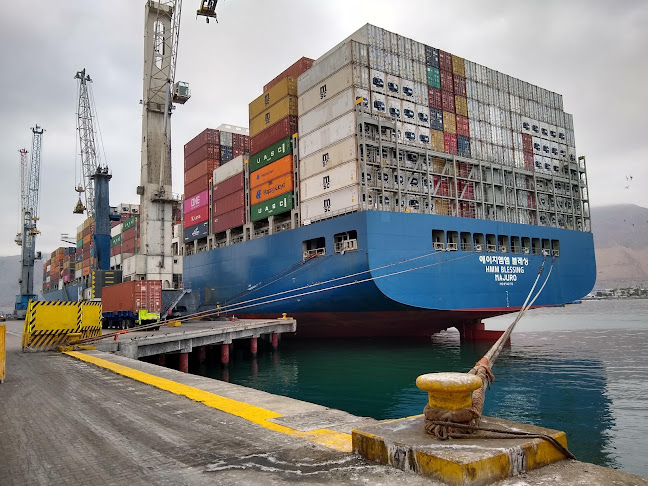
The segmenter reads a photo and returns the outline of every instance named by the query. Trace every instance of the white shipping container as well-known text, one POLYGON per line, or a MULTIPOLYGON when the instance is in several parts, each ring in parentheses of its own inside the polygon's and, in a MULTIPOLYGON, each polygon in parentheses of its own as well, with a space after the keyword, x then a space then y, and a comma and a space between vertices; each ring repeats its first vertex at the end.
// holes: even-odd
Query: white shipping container
POLYGON ((429 108, 427 105, 415 104, 415 110, 416 124, 422 127, 430 128, 429 108))
POLYGON ((409 123, 403 123, 402 134, 402 140, 406 143, 415 143, 417 139, 416 125, 409 123))
POLYGON ((387 109, 386 102, 386 97, 384 94, 373 92, 371 92, 371 109, 372 113, 380 113, 385 114, 387 109))
POLYGON ((512 131, 512 140, 513 144, 512 145, 515 150, 523 151, 523 147, 522 134, 516 131, 512 131))
POLYGON ((247 155, 240 155, 223 165, 215 169, 213 173, 213 183, 214 185, 218 184, 227 179, 242 172, 243 172, 245 164, 250 157, 247 155))
POLYGON ((387 114, 391 117, 397 120, 402 120, 401 107, 401 100, 397 98, 391 96, 387 96, 387 114))
POLYGON ((410 101, 415 101, 416 96, 415 89, 415 82, 412 80, 400 78, 401 88, 402 99, 410 101))
POLYGON ((122 222, 114 227, 111 228, 111 232, 110 233, 111 237, 114 237, 118 235, 122 232, 122 222))
POLYGON ((385 50, 377 48, 369 48, 369 66, 377 70, 384 72, 389 61, 387 57, 387 53, 385 50))
POLYGON ((398 76, 387 74, 386 77, 386 94, 393 97, 401 98, 400 79, 398 76))
POLYGON ((577 161, 576 151, 575 147, 567 146, 567 153, 568 161, 571 163, 576 163, 577 161))
POLYGON ((322 126, 350 111, 355 111, 355 89, 351 87, 329 99, 325 102, 321 104, 316 108, 299 117, 298 122, 299 132, 300 136, 304 136, 322 126))
POLYGON ((425 64, 426 60, 425 55, 425 45, 421 43, 416 41, 412 41, 413 57, 414 60, 420 63, 421 63, 425 64))
POLYGON ((347 41, 328 53, 318 59, 311 68, 298 77, 298 95, 301 95, 351 62, 361 65, 368 66, 368 59, 366 51, 367 46, 351 41, 347 41))
POLYGON ((370 87, 371 91, 384 94, 386 93, 386 77, 385 72, 373 69, 370 69, 370 87))
POLYGON ((402 121, 410 123, 416 123, 417 115, 416 110, 416 106, 413 102, 409 101, 402 101, 402 121))
POLYGON ((414 102, 418 104, 425 105, 429 105, 428 91, 427 82, 421 83, 414 83, 414 102))
POLYGON ((542 158, 543 168, 543 172, 548 173, 552 173, 553 169, 552 160, 551 158, 547 156, 543 156, 542 158))
POLYGON ((551 146, 551 157, 554 159, 561 159, 560 155, 559 144, 556 142, 552 141, 550 142, 551 146))
POLYGON ((541 139, 542 151, 542 155, 545 157, 550 157, 551 155, 551 142, 545 139, 541 139))
POLYGON ((414 80, 418 83, 427 83, 427 68, 425 64, 415 60, 413 63, 413 76, 414 80))
POLYGON ((357 160, 357 141, 355 136, 351 136, 339 142, 300 160, 300 176, 302 180, 309 178, 324 171, 329 170, 352 160, 357 160))
POLYGON ((413 63, 412 59, 403 56, 399 56, 399 71, 400 77, 406 79, 414 81, 413 68, 413 63))
POLYGON ((357 161, 353 160, 315 175, 306 179, 302 178, 300 185, 300 197, 303 202, 335 191, 351 185, 356 185, 358 181, 358 166, 357 161))
POLYGON ((352 211, 360 208, 359 199, 359 189, 358 185, 352 185, 335 192, 329 193, 307 201, 302 200, 300 203, 301 219, 303 223, 326 218, 345 211, 352 211))
POLYGON ((566 161, 568 158, 568 148, 566 144, 559 144, 559 158, 562 160, 566 161))
POLYGON ((302 116, 320 104, 330 99, 353 85, 368 89, 369 87, 369 71, 367 67, 354 64, 349 64, 327 78, 326 78, 309 90, 298 97, 298 110, 299 116, 302 116))
POLYGON ((515 167, 520 168, 524 168, 525 163, 524 162, 524 154, 522 150, 518 150, 514 150, 514 163, 515 167))
MULTIPOLYGON (((75 270, 75 279, 78 279, 82 277, 82 269, 80 270, 75 270)), ((48 277, 47 277, 48 279, 50 278, 48 277)))
POLYGON ((363 107, 368 110, 370 109, 370 94, 369 90, 360 88, 355 88, 355 98, 356 104, 361 97, 363 99, 362 104, 363 107))
POLYGON ((299 145, 299 155, 300 159, 304 158, 354 134, 356 130, 355 121, 355 112, 349 112, 343 116, 334 120, 311 133, 300 138, 299 145))
POLYGON ((533 150, 534 154, 542 154, 542 139, 536 136, 533 136, 532 138, 533 150))
POLYGON ((429 147, 431 146, 430 141, 430 131, 429 127, 418 126, 416 130, 416 139, 418 143, 424 146, 429 147))

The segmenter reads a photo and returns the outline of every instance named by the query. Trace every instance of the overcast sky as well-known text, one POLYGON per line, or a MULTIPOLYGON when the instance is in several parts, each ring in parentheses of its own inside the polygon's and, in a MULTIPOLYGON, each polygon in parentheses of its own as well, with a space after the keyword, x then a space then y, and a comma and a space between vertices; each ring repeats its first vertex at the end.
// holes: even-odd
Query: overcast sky
MULTIPOLYGON (((206 127, 214 128, 223 123, 248 126, 248 103, 261 94, 263 85, 303 55, 315 59, 368 22, 564 95, 564 110, 574 115, 577 154, 587 156, 591 206, 627 203, 648 207, 648 114, 648 2, 587 0, 498 1, 416 0, 406 1, 358 0, 299 1, 275 0, 221 0, 218 5, 219 24, 194 16, 200 0, 184 0, 176 78, 191 84, 192 98, 185 106, 178 106, 172 118, 173 190, 181 194, 183 182, 183 145, 206 127)), ((4 2, 0 25, 0 59, 3 71, 0 81, 3 97, 0 120, 0 221, 1 227, 0 256, 20 253, 14 242, 19 220, 19 148, 31 148, 31 127, 37 124, 45 128, 42 162, 38 249, 46 253, 60 246, 60 233, 74 234, 83 217, 71 213, 77 199, 75 187, 77 85, 73 76, 84 67, 93 79, 93 89, 107 163, 112 171, 110 205, 123 202, 140 203, 134 189, 139 184, 143 61, 144 0, 60 0, 56 2, 4 2)))

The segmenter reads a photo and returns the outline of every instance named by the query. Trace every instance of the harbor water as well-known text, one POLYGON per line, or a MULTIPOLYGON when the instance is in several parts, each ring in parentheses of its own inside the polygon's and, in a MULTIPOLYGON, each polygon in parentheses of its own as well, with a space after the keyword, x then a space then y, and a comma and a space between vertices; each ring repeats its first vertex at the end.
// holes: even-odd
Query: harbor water
MULTIPOLYGON (((570 449, 579 460, 648 476, 648 357, 648 300, 602 300, 573 304, 560 308, 536 309, 528 312, 518 325, 512 337, 512 345, 503 351, 493 369, 496 379, 486 396, 485 414, 519 422, 536 424, 566 432, 570 449)), ((447 371, 468 371, 487 349, 489 345, 460 343, 458 331, 449 330, 433 336, 430 340, 283 340, 277 352, 263 352, 254 361, 246 348, 236 348, 228 370, 215 363, 203 371, 209 376, 238 384, 323 405, 376 419, 398 418, 422 413, 428 395, 415 387, 416 376, 424 373, 447 371)), ((513 320, 512 315, 486 320, 486 329, 505 329, 513 320)))

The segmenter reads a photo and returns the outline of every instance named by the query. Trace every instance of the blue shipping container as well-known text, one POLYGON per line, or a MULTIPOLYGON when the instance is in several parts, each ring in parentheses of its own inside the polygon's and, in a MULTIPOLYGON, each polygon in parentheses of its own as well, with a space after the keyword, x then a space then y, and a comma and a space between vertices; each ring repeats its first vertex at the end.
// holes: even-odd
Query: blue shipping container
POLYGON ((207 221, 184 229, 184 242, 188 243, 201 238, 207 237, 209 230, 207 221))
POLYGON ((467 137, 459 135, 457 138, 458 152, 458 154, 465 157, 469 157, 471 156, 470 151, 470 139, 467 137))

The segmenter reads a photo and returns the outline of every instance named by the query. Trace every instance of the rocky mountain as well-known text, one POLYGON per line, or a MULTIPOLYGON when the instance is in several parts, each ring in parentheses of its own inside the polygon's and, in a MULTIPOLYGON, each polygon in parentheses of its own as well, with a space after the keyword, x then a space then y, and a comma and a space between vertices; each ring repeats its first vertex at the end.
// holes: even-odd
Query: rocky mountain
MULTIPOLYGON (((634 205, 616 205, 591 208, 591 215, 597 263, 597 289, 627 287, 648 287, 648 209, 634 205)), ((18 274, 20 266, 20 257, 16 255, 0 257, 0 312, 13 311, 15 296, 18 292, 18 274)), ((35 291, 40 293, 40 282, 42 282, 42 262, 38 261, 35 267, 35 291)))

